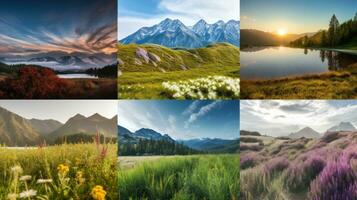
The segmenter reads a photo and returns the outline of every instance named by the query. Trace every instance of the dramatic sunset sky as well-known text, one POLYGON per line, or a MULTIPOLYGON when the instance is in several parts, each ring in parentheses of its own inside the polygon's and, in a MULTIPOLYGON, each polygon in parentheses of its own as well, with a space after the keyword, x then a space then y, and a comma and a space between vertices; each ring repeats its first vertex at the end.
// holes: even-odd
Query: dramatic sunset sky
POLYGON ((327 129, 339 124, 341 122, 350 122, 357 128, 357 101, 347 100, 283 100, 285 101, 277 100, 241 100, 241 108, 240 112, 241 118, 240 124, 241 130, 257 131, 263 134, 274 136, 286 136, 307 126, 321 133, 325 133, 327 129))
POLYGON ((321 29, 325 29, 328 27, 329 21, 333 14, 335 14, 340 22, 343 22, 347 20, 352 19, 357 11, 357 1, 353 0, 274 0, 241 0, 241 29, 256 29, 268 32, 284 31, 288 33, 298 33, 315 32, 321 29))
POLYGON ((119 101, 118 124, 128 129, 133 132, 143 128, 150 128, 163 134, 167 134, 176 139, 210 138, 235 139, 239 137, 239 101, 182 101, 178 100, 139 101, 119 101))
POLYGON ((116 52, 117 24, 117 3, 113 0, 38 0, 34 1, 14 0, 2 0, 0 8, 0 57, 27 56, 33 54, 37 54, 58 51, 69 53, 75 52, 89 54, 100 53, 104 53, 108 54, 116 52))

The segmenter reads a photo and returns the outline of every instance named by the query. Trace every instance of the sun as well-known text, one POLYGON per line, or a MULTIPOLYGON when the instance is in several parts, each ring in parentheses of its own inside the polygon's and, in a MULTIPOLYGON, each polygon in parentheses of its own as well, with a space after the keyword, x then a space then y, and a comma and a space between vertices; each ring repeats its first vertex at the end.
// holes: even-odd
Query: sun
POLYGON ((279 36, 283 36, 287 34, 287 30, 283 28, 279 28, 277 31, 277 33, 279 36))

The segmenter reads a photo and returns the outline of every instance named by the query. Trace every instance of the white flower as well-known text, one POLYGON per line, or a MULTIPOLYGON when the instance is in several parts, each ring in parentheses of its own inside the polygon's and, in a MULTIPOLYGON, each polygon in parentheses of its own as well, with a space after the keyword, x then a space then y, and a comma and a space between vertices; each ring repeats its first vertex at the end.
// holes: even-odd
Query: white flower
POLYGON ((32 176, 28 175, 24 175, 26 176, 21 176, 19 180, 22 181, 26 181, 31 180, 32 176))
POLYGON ((37 182, 38 184, 47 183, 51 183, 54 181, 51 179, 38 179, 37 182))
POLYGON ((24 191, 20 193, 20 198, 28 198, 34 196, 38 195, 37 194, 37 191, 35 190, 29 189, 31 190, 24 191))

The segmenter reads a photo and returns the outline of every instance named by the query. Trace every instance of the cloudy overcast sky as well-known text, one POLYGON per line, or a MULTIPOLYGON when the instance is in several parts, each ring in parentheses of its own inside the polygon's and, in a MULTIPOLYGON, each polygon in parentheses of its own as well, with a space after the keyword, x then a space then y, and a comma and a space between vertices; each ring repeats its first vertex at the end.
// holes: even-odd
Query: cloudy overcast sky
POLYGON ((1 0, 0 13, 0 57, 23 56, 27 56, 33 54, 45 53, 55 51, 59 51, 69 53, 77 52, 90 54, 95 53, 104 53, 108 54, 116 52, 117 34, 117 3, 113 0, 40 0, 33 1, 17 0, 1 0))
POLYGON ((130 101, 120 100, 118 107, 118 124, 128 129, 133 132, 142 128, 150 128, 163 134, 167 134, 176 139, 209 138, 218 138, 231 139, 238 138, 239 134, 239 101, 173 101, 169 100, 155 101, 130 101))
POLYGON ((276 100, 242 100, 240 113, 241 115, 241 130, 257 131, 263 134, 274 136, 284 136, 308 126, 321 133, 325 132, 329 128, 342 122, 350 122, 357 127, 357 101, 340 100, 332 101, 316 100, 312 101, 300 100, 295 101, 291 100, 286 100, 282 101, 276 100))
POLYGON ((118 8, 118 12, 119 18, 118 23, 119 35, 119 39, 122 39, 135 32, 139 29, 146 26, 152 26, 167 18, 178 19, 182 21, 185 25, 190 26, 194 24, 201 19, 205 20, 209 23, 214 23, 220 20, 227 21, 233 19, 238 20, 240 15, 239 0, 125 0, 123 1, 119 1, 118 8))
POLYGON ((70 118, 78 114, 88 117, 96 113, 98 113, 104 117, 111 118, 117 115, 117 101, 113 100, 0 100, 0 107, 4 108, 21 116, 27 119, 52 119, 57 120, 64 123, 70 118))

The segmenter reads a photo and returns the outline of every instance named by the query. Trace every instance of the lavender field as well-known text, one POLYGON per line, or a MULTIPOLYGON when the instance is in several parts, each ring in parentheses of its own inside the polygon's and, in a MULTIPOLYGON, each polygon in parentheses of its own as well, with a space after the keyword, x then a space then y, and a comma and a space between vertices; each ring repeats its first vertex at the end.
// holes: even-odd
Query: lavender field
POLYGON ((309 139, 304 137, 297 139, 293 139, 286 137, 273 137, 247 134, 241 137, 241 157, 240 164, 241 168, 240 179, 241 186, 240 189, 241 199, 253 200, 257 199, 292 200, 308 199, 313 200, 353 200, 357 199, 357 132, 341 132, 327 132, 319 138, 309 139))

